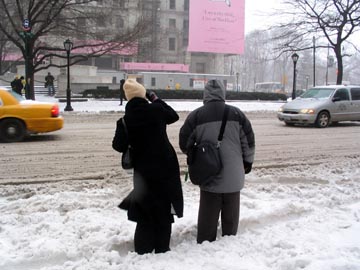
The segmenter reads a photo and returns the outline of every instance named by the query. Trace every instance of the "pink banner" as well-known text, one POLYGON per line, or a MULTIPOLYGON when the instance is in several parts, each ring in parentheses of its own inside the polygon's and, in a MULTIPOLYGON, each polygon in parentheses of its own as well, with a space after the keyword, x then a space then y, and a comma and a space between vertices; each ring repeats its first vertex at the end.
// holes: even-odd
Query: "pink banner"
POLYGON ((189 35, 189 42, 188 51, 197 52, 206 52, 232 54, 242 54, 244 51, 244 36, 245 0, 192 0, 190 4, 189 35))
POLYGON ((2 60, 5 61, 23 61, 23 55, 20 53, 5 53, 2 60))

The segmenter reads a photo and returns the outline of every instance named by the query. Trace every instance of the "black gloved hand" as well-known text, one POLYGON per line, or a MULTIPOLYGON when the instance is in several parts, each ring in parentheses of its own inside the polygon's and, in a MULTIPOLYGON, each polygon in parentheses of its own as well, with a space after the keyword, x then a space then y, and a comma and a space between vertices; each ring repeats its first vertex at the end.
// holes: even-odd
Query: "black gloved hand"
POLYGON ((150 91, 146 91, 146 98, 151 102, 153 102, 158 99, 158 96, 154 93, 156 92, 150 91))
POLYGON ((252 169, 252 163, 251 163, 244 161, 243 161, 245 173, 246 174, 250 173, 252 169))

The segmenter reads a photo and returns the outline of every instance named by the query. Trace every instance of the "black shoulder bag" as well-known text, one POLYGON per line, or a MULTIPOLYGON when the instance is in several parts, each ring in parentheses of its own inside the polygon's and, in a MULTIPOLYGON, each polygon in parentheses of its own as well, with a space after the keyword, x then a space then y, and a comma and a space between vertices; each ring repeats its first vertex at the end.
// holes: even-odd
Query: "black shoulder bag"
POLYGON ((228 113, 229 111, 229 107, 225 105, 221 128, 218 136, 218 140, 216 144, 212 142, 206 141, 201 142, 198 144, 195 143, 193 147, 188 152, 187 160, 189 175, 191 182, 196 185, 208 185, 216 175, 218 175, 223 167, 220 154, 220 147, 227 120, 228 113))
POLYGON ((121 163, 122 161, 122 168, 125 169, 131 169, 133 168, 133 164, 132 149, 130 144, 129 141, 128 131, 127 128, 124 118, 121 119, 124 126, 124 129, 128 139, 128 145, 124 152, 123 153, 121 163))

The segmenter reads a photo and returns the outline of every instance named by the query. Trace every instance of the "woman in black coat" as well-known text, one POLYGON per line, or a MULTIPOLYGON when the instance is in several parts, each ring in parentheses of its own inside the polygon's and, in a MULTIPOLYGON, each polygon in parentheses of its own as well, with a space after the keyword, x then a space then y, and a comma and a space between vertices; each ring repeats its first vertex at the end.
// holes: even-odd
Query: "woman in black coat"
POLYGON ((140 254, 148 253, 155 250, 155 253, 165 252, 169 250, 171 231, 171 226, 174 221, 173 213, 182 218, 183 212, 183 198, 180 177, 179 163, 175 151, 168 138, 166 130, 166 126, 175 122, 179 119, 178 114, 169 106, 163 101, 156 96, 154 92, 147 93, 144 87, 133 79, 127 79, 124 84, 125 95, 128 101, 126 105, 124 118, 128 132, 129 142, 132 148, 134 171, 134 188, 131 194, 131 199, 128 208, 128 219, 137 222, 134 239, 135 247, 135 251, 140 254), (146 99, 150 100, 150 104, 146 99))

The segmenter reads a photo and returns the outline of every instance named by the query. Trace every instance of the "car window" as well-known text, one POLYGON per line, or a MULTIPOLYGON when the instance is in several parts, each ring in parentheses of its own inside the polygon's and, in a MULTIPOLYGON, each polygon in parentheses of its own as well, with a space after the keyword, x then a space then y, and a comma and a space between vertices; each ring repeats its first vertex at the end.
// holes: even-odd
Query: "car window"
POLYGON ((10 94, 16 98, 19 102, 25 100, 24 97, 13 91, 9 91, 10 94))
POLYGON ((334 98, 340 98, 340 100, 350 100, 349 93, 347 89, 338 89, 334 95, 334 98))
POLYGON ((360 100, 360 88, 353 88, 349 91, 351 92, 352 100, 360 100))
POLYGON ((335 90, 332 88, 314 88, 306 91, 301 97, 302 98, 329 98, 333 92, 335 90))
POLYGON ((3 102, 1 98, 0 99, 0 106, 3 106, 3 102))

